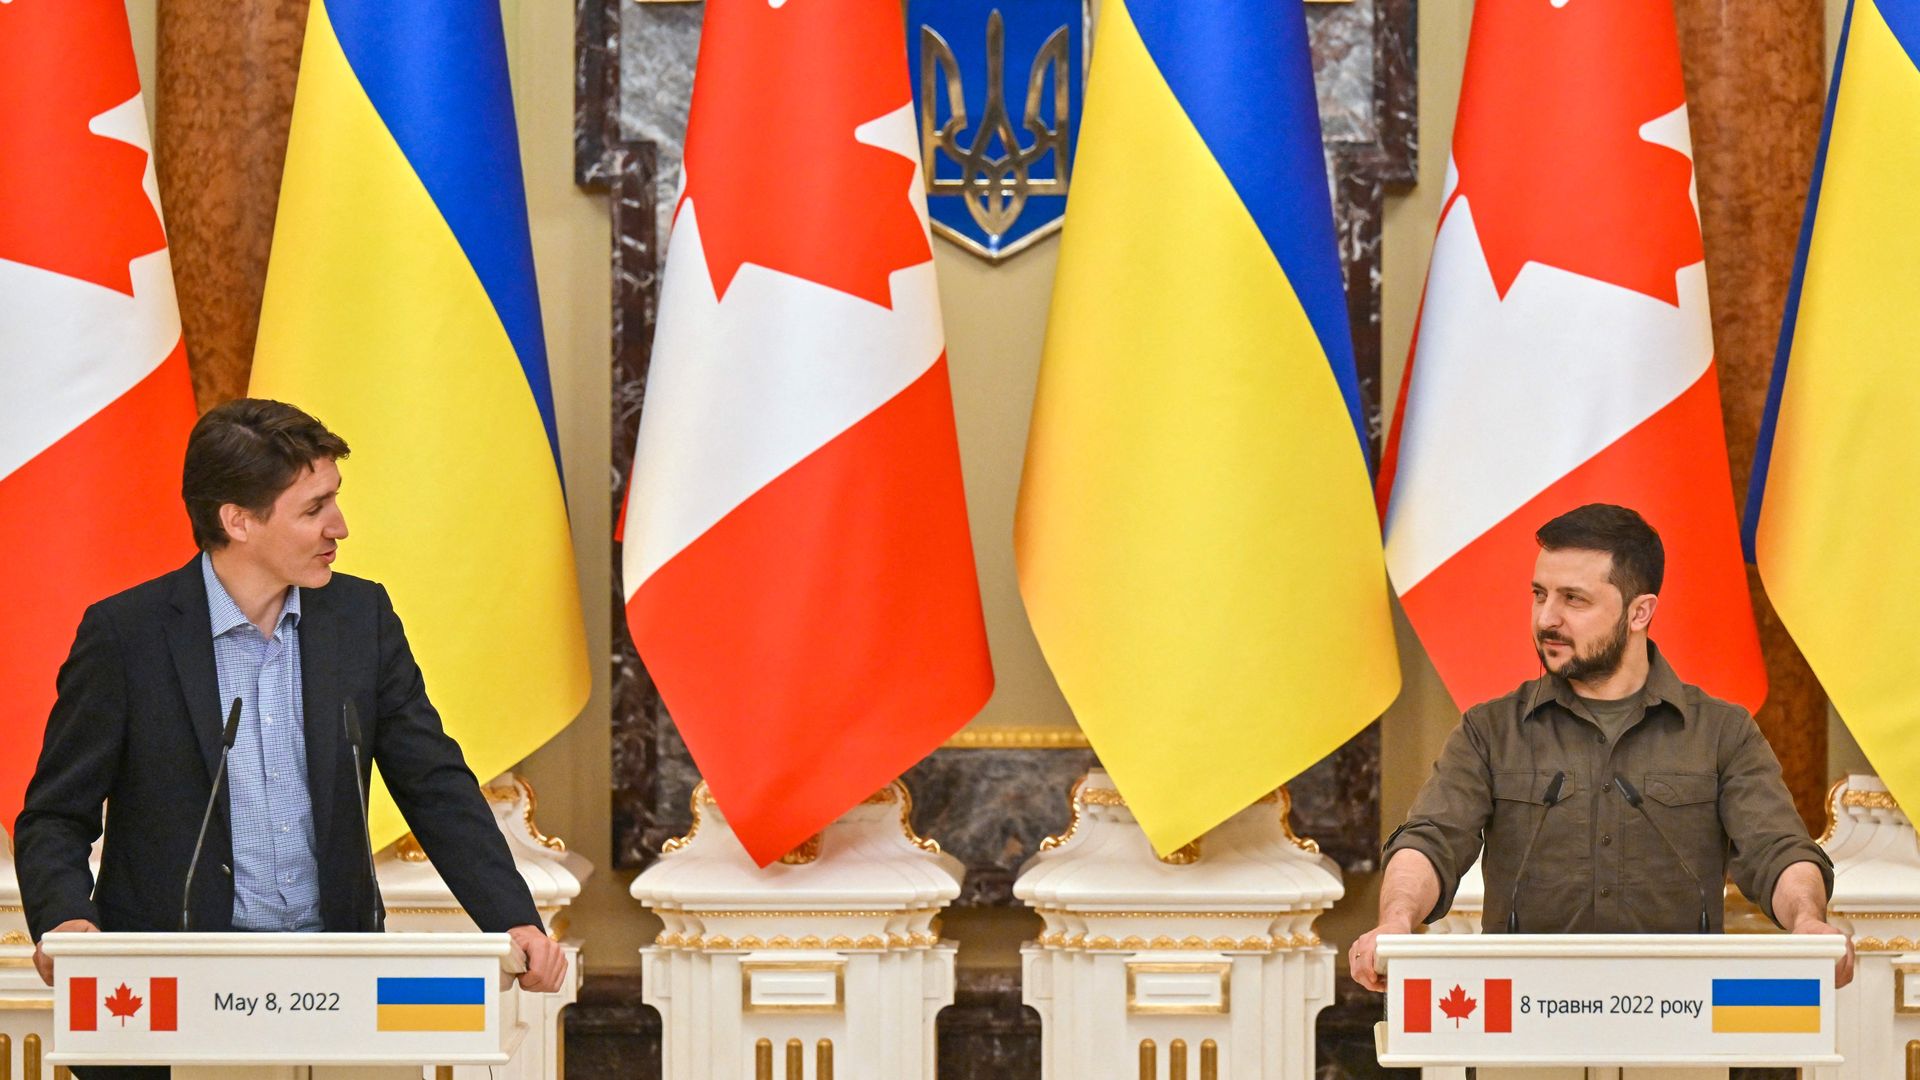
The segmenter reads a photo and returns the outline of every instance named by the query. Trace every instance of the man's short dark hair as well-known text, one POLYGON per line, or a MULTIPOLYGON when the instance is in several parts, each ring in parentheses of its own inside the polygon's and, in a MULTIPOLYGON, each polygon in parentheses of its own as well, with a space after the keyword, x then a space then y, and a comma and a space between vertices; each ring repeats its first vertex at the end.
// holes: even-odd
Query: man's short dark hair
POLYGON ((205 552, 223 548, 228 542, 219 509, 229 503, 245 508, 263 521, 270 516, 275 501, 303 472, 321 459, 337 460, 348 457, 349 445, 309 414, 293 406, 273 400, 240 398, 219 405, 200 417, 189 436, 183 472, 182 491, 196 544, 205 552))
POLYGON ((1664 548, 1657 531, 1634 510, 1613 504, 1595 503, 1579 507, 1550 520, 1536 532, 1536 539, 1543 550, 1586 550, 1607 552, 1612 560, 1609 579, 1620 591, 1624 600, 1629 601, 1643 594, 1658 594, 1663 583, 1664 569, 1664 548))

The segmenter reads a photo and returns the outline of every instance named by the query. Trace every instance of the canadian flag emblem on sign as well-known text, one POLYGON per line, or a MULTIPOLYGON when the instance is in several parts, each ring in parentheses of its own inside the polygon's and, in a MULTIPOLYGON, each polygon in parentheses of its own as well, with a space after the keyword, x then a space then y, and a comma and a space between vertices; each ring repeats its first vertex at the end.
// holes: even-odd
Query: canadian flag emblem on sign
POLYGON ((167 977, 113 982, 103 990, 102 981, 94 977, 76 977, 69 980, 68 1030, 75 1032, 97 1031, 103 1027, 138 1028, 156 1032, 177 1030, 177 977, 167 977))
POLYGON ((1510 1033, 1512 1029, 1512 979, 1490 979, 1443 984, 1437 994, 1434 979, 1406 979, 1403 985, 1403 1030, 1407 1033, 1432 1033, 1437 1022, 1441 1029, 1471 1030, 1476 1029, 1486 1033, 1510 1033))

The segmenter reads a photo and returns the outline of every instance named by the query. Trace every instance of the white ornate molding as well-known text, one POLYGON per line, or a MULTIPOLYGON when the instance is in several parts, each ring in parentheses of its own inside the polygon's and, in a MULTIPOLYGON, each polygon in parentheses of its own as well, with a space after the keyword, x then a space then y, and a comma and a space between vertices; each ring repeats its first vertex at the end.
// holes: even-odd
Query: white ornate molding
POLYGON ((1333 952, 1319 940, 1313 922, 1344 894, 1339 867, 1287 827, 1284 791, 1261 800, 1173 855, 1158 858, 1110 778, 1096 769, 1073 787, 1073 823, 1067 834, 1049 841, 1023 868, 1013 891, 1043 918, 1042 935, 1023 949, 1024 1001, 1040 1013, 1043 1026, 1043 1075, 1050 1080, 1103 1080, 1161 1075, 1306 1080, 1314 1071, 1314 1017, 1333 997, 1333 952))
POLYGON ((908 790, 898 781, 848 812, 783 860, 763 868, 754 865, 702 783, 694 793, 693 831, 664 846, 662 857, 635 880, 630 892, 666 924, 653 945, 642 950, 644 999, 662 1013, 664 1077, 676 1080, 742 1075, 742 1063, 752 1060, 756 1078, 781 1076, 932 1077, 934 1067, 933 1016, 953 999, 954 943, 939 941, 937 915, 959 893, 964 867, 911 829, 908 790))

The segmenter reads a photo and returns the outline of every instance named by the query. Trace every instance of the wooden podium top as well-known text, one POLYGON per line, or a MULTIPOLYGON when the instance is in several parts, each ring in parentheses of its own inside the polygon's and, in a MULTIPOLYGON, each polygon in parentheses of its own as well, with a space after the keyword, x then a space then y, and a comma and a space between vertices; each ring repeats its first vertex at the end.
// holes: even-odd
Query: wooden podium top
POLYGON ((1842 1060, 1835 1051, 1834 965, 1846 952, 1844 938, 1824 935, 1394 935, 1378 938, 1378 956, 1386 968, 1388 1019, 1376 1030, 1380 1063, 1385 1066, 1496 1065, 1831 1065, 1842 1060))

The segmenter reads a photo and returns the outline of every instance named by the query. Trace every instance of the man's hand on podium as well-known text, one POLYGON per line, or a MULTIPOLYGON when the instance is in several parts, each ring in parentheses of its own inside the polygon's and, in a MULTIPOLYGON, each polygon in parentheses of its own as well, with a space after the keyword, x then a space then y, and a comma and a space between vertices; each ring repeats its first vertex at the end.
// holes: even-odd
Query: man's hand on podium
POLYGON ((1797 934, 1832 934, 1844 936, 1846 943, 1846 951, 1844 956, 1836 962, 1835 985, 1836 989, 1848 985, 1853 977, 1855 964, 1855 950, 1851 936, 1831 925, 1817 918, 1807 918, 1791 926, 1791 932, 1797 934))
POLYGON ((547 993, 560 989, 567 965, 566 955, 560 945, 549 936, 543 928, 536 925, 521 925, 508 930, 509 937, 525 958, 525 971, 517 977, 520 987, 527 991, 547 993))
MULTIPOLYGON (((37 973, 48 986, 53 986, 53 960, 45 954, 41 945, 36 945, 33 960, 37 973)), ((82 932, 99 932, 99 928, 90 922, 80 919, 66 921, 52 928, 49 933, 82 932)))
POLYGON ((1349 952, 1349 963, 1350 973, 1355 982, 1366 989, 1377 992, 1385 990, 1385 981, 1375 966, 1375 939, 1382 934, 1405 934, 1413 932, 1411 923, 1383 922, 1382 924, 1364 934, 1355 941, 1349 952))
POLYGON ((1811 862, 1802 861, 1791 864, 1780 873, 1772 894, 1772 912, 1779 924, 1796 934, 1837 934, 1847 937, 1847 952, 1836 964, 1835 988, 1847 986, 1853 976, 1855 955, 1851 936, 1826 922, 1826 884, 1819 867, 1811 862))

